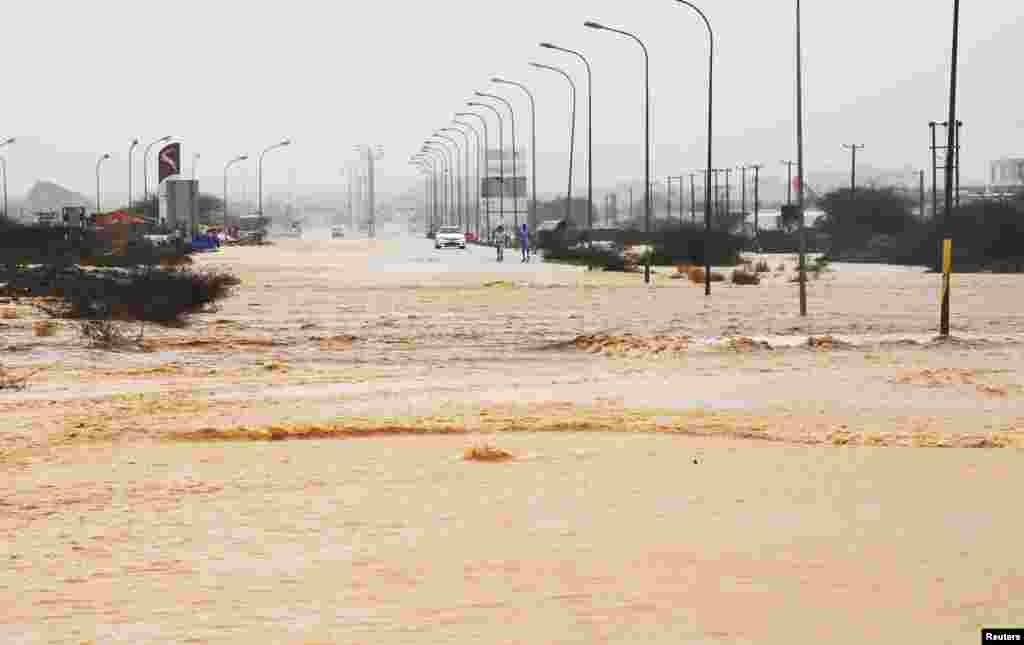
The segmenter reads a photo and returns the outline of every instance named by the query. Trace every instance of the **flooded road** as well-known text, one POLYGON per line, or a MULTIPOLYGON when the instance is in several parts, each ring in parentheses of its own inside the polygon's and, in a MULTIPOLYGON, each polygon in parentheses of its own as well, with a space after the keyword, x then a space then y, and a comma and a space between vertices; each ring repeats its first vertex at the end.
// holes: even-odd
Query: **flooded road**
POLYGON ((956 274, 952 340, 935 341, 938 278, 914 271, 836 270, 808 283, 810 317, 797 317, 792 258, 777 256, 758 287, 715 283, 712 294, 658 266, 650 286, 639 276, 518 260, 511 249, 500 265, 489 248, 437 252, 429 239, 280 240, 272 246, 228 248, 196 258, 197 266, 233 270, 243 281, 235 295, 182 329, 145 329, 145 351, 97 351, 83 346, 69 320, 51 338, 32 335, 38 312, 25 302, 7 303, 1 367, 31 375, 24 390, 0 390, 0 602, 0 641, 23 643, 140 642, 791 642, 795 632, 843 643, 890 640, 894 636, 975 639, 978 624, 1010 624, 1023 613, 1024 577, 1016 568, 1011 509, 1022 482, 1013 463, 1024 444, 1024 312, 1019 276, 956 274), (468 463, 463 453, 485 442, 513 455, 504 463, 468 463))

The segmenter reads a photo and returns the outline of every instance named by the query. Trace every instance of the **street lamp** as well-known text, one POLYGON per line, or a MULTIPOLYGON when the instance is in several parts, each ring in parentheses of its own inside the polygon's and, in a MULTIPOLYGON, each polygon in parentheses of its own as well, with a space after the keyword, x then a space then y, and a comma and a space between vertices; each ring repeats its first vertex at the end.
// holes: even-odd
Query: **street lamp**
MULTIPOLYGON (((513 176, 512 186, 514 229, 518 232, 519 228, 518 217, 518 200, 517 181, 518 177, 517 168, 517 150, 514 109, 508 100, 500 96, 492 94, 479 92, 475 92, 475 95, 482 98, 489 98, 503 103, 509 110, 511 121, 512 149, 512 156, 513 176)), ((502 183, 502 193, 505 193, 504 180, 502 183)), ((503 149, 501 152, 503 158, 503 149)))
MULTIPOLYGON (((707 29, 709 37, 709 54, 707 126, 707 148, 706 177, 710 179, 712 168, 712 132, 713 98, 714 36, 710 23, 706 15, 694 4, 686 0, 675 0, 678 2, 694 10, 702 19, 707 29)), ((705 295, 709 296, 711 292, 710 248, 711 240, 711 190, 710 181, 705 181, 705 220, 706 240, 704 252, 705 256, 705 295)))
POLYGON ((592 70, 589 61, 580 52, 555 45, 550 42, 540 43, 540 47, 568 53, 577 57, 586 65, 587 75, 588 113, 588 151, 587 155, 588 167, 588 195, 587 199, 588 207, 588 229, 593 230, 593 165, 592 114, 593 98, 592 87, 592 70))
POLYGON ((477 151, 475 163, 476 169, 474 193, 476 197, 476 204, 475 208, 476 214, 475 231, 479 238, 480 230, 481 195, 480 186, 481 177, 480 172, 483 149, 484 144, 479 132, 475 126, 457 119, 453 119, 453 124, 465 128, 473 133, 476 144, 476 151, 477 151))
MULTIPOLYGON (((473 117, 481 122, 483 134, 483 145, 482 156, 484 171, 484 177, 486 177, 489 171, 487 152, 489 148, 489 134, 486 119, 481 115, 474 112, 459 112, 454 115, 457 117, 473 117)), ((488 199, 484 204, 485 213, 488 230, 490 225, 490 200, 488 199)), ((483 201, 483 184, 478 176, 478 184, 477 188, 481 201, 483 201)), ((481 223, 478 213, 477 228, 477 234, 480 235, 482 230, 481 223)), ((460 123, 456 119, 456 123, 460 123)))
POLYGON ((262 205, 263 189, 263 158, 269 151, 290 145, 293 142, 289 139, 285 139, 264 149, 260 154, 258 160, 258 211, 262 226, 264 218, 264 213, 262 205))
POLYGON ((440 187, 441 201, 441 215, 440 220, 437 225, 442 225, 452 220, 451 189, 451 166, 450 153, 446 147, 439 143, 429 139, 424 148, 437 159, 440 161, 441 169, 440 187))
POLYGON ((100 166, 103 161, 111 158, 110 153, 105 153, 97 160, 96 167, 96 212, 98 215, 101 211, 100 175, 100 166))
MULTIPOLYGON (((3 215, 6 219, 8 215, 8 203, 7 180, 7 162, 5 157, 0 157, 3 161, 3 215)), ((8 138, 0 141, 0 147, 3 147, 15 142, 17 140, 13 137, 8 138)))
MULTIPOLYGON (((483 202, 483 188, 480 182, 480 167, 483 166, 483 174, 486 175, 487 170, 486 166, 487 140, 487 126, 485 121, 483 125, 483 137, 480 136, 480 132, 474 125, 453 118, 452 122, 465 128, 468 128, 473 131, 473 136, 476 137, 476 234, 478 239, 480 235, 480 206, 483 202)), ((457 113, 456 116, 469 116, 470 113, 457 113)), ((478 115, 471 115, 483 121, 483 118, 478 115)))
POLYGON ((133 170, 132 166, 133 164, 132 160, 134 148, 138 146, 139 142, 139 138, 134 138, 131 142, 128 153, 128 208, 131 209, 133 205, 133 195, 132 176, 133 170))
POLYGON ((463 176, 464 212, 465 220, 462 224, 464 232, 469 228, 469 185, 472 183, 470 177, 470 143, 468 134, 461 129, 453 127, 444 127, 439 132, 448 132, 461 134, 465 142, 463 176))
MULTIPOLYGON (((645 225, 648 234, 650 233, 651 199, 650 168, 650 95, 649 72, 649 57, 647 47, 636 35, 620 29, 608 27, 592 21, 586 21, 583 26, 593 29, 607 31, 625 36, 633 40, 640 45, 644 55, 645 101, 645 116, 644 120, 645 128, 645 225)), ((650 253, 645 253, 645 283, 650 283, 650 253)), ((710 272, 706 277, 706 281, 710 285, 710 272)))
POLYGON ((576 87, 570 75, 559 67, 532 62, 530 64, 533 68, 542 69, 555 72, 563 76, 569 84, 571 93, 570 116, 570 138, 568 186, 566 197, 566 213, 565 217, 567 222, 571 222, 572 200, 574 155, 575 147, 576 100, 576 87))
POLYGON ((446 222, 449 226, 458 219, 458 205, 456 199, 456 191, 455 182, 456 168, 451 150, 446 143, 433 139, 428 139, 428 145, 432 146, 432 149, 441 153, 444 158, 446 166, 446 173, 448 178, 447 183, 444 187, 446 192, 447 212, 446 222))
POLYGON ((454 179, 454 191, 458 226, 462 227, 466 218, 466 204, 462 194, 461 185, 463 181, 460 170, 461 163, 460 158, 460 146, 457 140, 437 130, 433 136, 444 140, 452 144, 454 151, 453 159, 454 179))
POLYGON ((153 145, 160 143, 166 142, 171 140, 172 136, 164 136, 149 143, 144 150, 144 202, 148 203, 148 158, 149 152, 153 145))
POLYGON ((517 87, 523 91, 529 99, 531 108, 531 182, 532 186, 531 191, 530 226, 536 228, 537 224, 536 215, 536 177, 537 173, 536 164, 536 107, 533 94, 526 86, 521 83, 496 77, 491 79, 493 83, 511 85, 517 87))
POLYGON ((224 169, 223 203, 224 218, 223 225, 225 229, 227 228, 229 211, 228 206, 228 169, 237 162, 248 160, 248 154, 244 154, 236 157, 226 163, 224 169))
MULTIPOLYGON (((499 172, 500 178, 498 183, 501 187, 499 191, 499 221, 501 226, 504 226, 504 156, 500 153, 503 149, 503 121, 500 112, 492 105, 484 103, 471 101, 466 104, 471 107, 481 107, 486 108, 494 114, 498 123, 499 147, 499 172)), ((488 218, 488 237, 491 236, 490 220, 488 218)))

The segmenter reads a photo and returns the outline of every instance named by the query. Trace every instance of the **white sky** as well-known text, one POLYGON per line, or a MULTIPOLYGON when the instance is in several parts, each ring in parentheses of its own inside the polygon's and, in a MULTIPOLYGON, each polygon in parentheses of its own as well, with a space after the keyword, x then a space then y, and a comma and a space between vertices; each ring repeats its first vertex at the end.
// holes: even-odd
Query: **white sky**
MULTIPOLYGON (((280 2, 107 0, 38 2, 11 0, 4 6, 3 97, 0 101, 0 136, 18 136, 21 141, 1 151, 8 159, 10 194, 19 195, 37 179, 51 179, 91 196, 95 192, 94 161, 101 152, 115 155, 103 168, 105 192, 126 192, 128 144, 133 136, 148 141, 168 133, 182 138, 186 170, 197 151, 205 190, 219 192, 224 161, 290 136, 296 145, 268 156, 265 182, 285 187, 292 168, 303 185, 341 185, 343 165, 354 158, 353 144, 373 142, 386 150, 378 171, 383 177, 414 176, 405 162, 433 130, 445 126, 475 89, 491 88, 488 79, 495 74, 530 84, 538 99, 539 191, 559 191, 565 183, 568 91, 562 78, 527 67, 530 59, 562 66, 575 75, 580 87, 577 188, 584 181, 585 83, 582 65, 569 56, 536 47, 544 39, 589 55, 595 74, 595 183, 642 177, 642 57, 633 41, 581 27, 588 18, 637 33, 650 46, 656 176, 687 171, 703 166, 707 48, 703 24, 687 8, 669 0, 435 0, 431 2, 311 1, 280 2)), ((804 0, 807 168, 843 168, 849 161, 841 143, 866 143, 858 159, 877 168, 928 167, 928 120, 946 120, 952 0, 804 0)), ((716 166, 760 161, 769 165, 764 174, 784 173, 777 160, 795 155, 793 0, 702 1, 716 31, 716 166)), ((1018 75, 1024 8, 1012 0, 977 0, 962 3, 959 114, 964 123, 963 171, 965 178, 983 178, 990 158, 1024 152, 1018 75)), ((527 141, 527 103, 511 89, 505 91, 519 111, 521 141, 527 141)))

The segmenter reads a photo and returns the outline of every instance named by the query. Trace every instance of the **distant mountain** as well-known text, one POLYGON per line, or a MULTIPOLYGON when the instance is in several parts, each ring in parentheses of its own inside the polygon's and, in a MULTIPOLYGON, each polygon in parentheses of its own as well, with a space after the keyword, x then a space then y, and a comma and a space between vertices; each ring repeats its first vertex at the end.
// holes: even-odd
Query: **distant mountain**
POLYGON ((72 191, 52 182, 46 181, 37 181, 30 189, 21 206, 26 215, 42 212, 59 211, 66 206, 83 206, 90 209, 91 200, 82 194, 72 191))

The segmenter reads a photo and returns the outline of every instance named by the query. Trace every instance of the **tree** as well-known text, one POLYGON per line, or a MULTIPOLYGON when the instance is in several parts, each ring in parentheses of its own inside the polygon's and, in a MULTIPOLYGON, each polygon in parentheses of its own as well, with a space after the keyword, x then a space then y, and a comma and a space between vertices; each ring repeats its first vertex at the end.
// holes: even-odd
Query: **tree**
POLYGON ((913 217, 911 200, 892 187, 863 187, 853 191, 847 188, 832 191, 820 197, 819 204, 826 214, 815 223, 815 227, 831 236, 833 253, 866 248, 873 239, 879 236, 896 237, 915 227, 917 223, 913 217))

